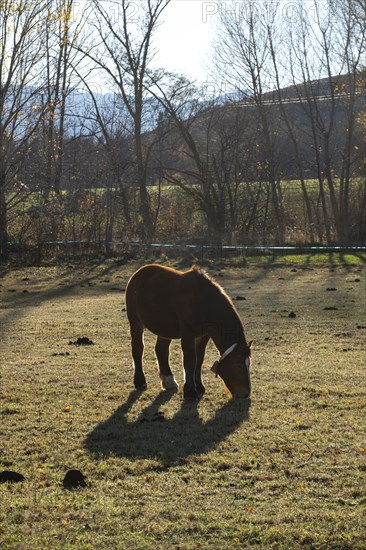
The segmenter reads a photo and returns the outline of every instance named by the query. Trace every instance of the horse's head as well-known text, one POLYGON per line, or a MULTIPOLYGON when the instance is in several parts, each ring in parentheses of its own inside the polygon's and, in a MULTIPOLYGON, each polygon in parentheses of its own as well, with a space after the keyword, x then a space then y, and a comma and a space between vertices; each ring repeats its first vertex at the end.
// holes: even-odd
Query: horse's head
POLYGON ((215 362, 211 370, 217 375, 221 377, 233 397, 249 397, 251 392, 250 371, 252 341, 248 344, 243 345, 234 344, 223 353, 219 360, 215 362))

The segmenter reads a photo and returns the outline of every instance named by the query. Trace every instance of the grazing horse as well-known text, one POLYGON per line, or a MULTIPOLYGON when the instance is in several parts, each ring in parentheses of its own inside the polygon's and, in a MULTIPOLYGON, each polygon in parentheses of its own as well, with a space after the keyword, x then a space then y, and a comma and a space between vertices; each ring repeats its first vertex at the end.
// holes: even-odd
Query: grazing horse
POLYGON ((224 290, 203 271, 195 267, 185 272, 158 265, 153 264, 142 267, 131 276, 126 289, 126 306, 130 328, 134 369, 134 384, 137 389, 147 389, 146 381, 142 366, 143 348, 143 332, 145 327, 157 336, 155 348, 163 388, 167 390, 178 391, 178 385, 169 366, 169 347, 172 339, 180 339, 183 353, 183 363, 185 374, 185 382, 183 392, 185 398, 193 398, 203 394, 205 390, 201 376, 201 369, 207 344, 211 337, 221 356, 212 367, 213 372, 221 377, 233 396, 249 397, 251 389, 249 372, 252 342, 247 343, 242 323, 232 302, 224 290))

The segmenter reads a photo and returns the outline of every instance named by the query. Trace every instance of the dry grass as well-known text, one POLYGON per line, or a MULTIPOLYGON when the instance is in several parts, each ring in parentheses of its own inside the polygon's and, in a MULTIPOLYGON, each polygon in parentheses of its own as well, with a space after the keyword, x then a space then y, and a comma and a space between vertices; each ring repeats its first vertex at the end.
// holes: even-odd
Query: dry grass
MULTIPOLYGON (((2 273, 1 306, 0 468, 22 472, 27 480, 18 485, 0 484, 0 548, 9 549, 131 548, 256 548, 365 548, 366 462, 365 414, 366 266, 354 258, 318 265, 293 258, 290 263, 264 262, 245 266, 211 264, 208 269, 233 297, 243 295, 246 300, 236 302, 249 338, 255 341, 252 378, 252 403, 248 414, 240 400, 232 402, 208 368, 218 354, 212 345, 207 352, 204 375, 207 392, 201 401, 185 404, 180 393, 172 395, 161 392, 154 359, 152 335, 146 334, 145 362, 149 389, 140 395, 133 392, 129 341, 123 289, 136 264, 121 267, 114 263, 21 269, 2 273), (78 468, 87 476, 89 487, 73 492, 63 490, 61 481, 67 469, 78 468), (76 347, 68 343, 84 335, 90 338, 95 345, 76 347)), ((182 383, 180 347, 176 342, 171 354, 177 380, 182 383)))

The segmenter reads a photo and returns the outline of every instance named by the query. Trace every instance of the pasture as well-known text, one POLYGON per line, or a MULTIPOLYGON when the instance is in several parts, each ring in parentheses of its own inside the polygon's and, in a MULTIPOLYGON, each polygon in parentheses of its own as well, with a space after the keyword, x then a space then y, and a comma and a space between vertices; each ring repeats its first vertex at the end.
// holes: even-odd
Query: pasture
MULTIPOLYGON (((209 343, 203 369, 206 393, 200 401, 183 401, 180 342, 173 344, 170 363, 181 390, 176 394, 161 392, 155 357, 153 335, 145 333, 145 370, 149 389, 141 394, 134 392, 128 324, 124 304, 124 291, 128 278, 140 264, 97 263, 1 270, 0 470, 20 471, 26 478, 21 484, 0 483, 0 548, 5 549, 92 549, 101 547, 121 549, 272 548, 299 548, 360 549, 366 547, 365 515, 366 509, 366 256, 249 260, 247 264, 214 261, 203 266, 231 295, 242 319, 248 339, 254 339, 251 406, 247 410, 242 400, 230 400, 221 381, 209 370, 219 353, 209 343), (80 469, 86 477, 88 486, 71 492, 62 487, 63 476, 71 468, 80 469), (74 345, 83 336, 94 345, 74 345)), ((180 268, 179 261, 168 264, 180 268)))

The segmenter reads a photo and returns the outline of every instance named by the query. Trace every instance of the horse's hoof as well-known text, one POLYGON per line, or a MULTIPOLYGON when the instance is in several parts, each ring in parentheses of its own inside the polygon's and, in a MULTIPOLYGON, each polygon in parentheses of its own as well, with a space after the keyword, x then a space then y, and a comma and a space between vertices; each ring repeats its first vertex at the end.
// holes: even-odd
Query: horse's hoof
POLYGON ((184 399, 195 399, 195 400, 199 398, 199 394, 197 392, 194 388, 185 388, 184 387, 183 392, 184 399))
POLYGON ((137 381, 135 381, 134 384, 136 390, 139 391, 143 391, 147 390, 147 385, 146 381, 142 383, 137 381))
POLYGON ((147 390, 147 384, 145 384, 141 386, 135 386, 135 389, 138 391, 142 392, 147 390))
POLYGON ((161 382, 163 390, 169 391, 172 392, 178 392, 179 388, 179 387, 176 381, 173 376, 174 375, 170 375, 164 376, 166 375, 161 375, 161 382))

